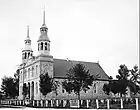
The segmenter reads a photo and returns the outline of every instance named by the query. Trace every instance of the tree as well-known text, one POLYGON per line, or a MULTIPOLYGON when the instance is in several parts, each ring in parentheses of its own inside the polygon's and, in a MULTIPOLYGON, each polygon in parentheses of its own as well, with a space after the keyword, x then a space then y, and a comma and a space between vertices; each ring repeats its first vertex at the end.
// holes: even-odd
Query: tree
POLYGON ((105 93, 105 94, 109 95, 109 94, 111 91, 109 84, 105 83, 103 86, 103 90, 105 93))
POLYGON ((14 78, 5 76, 2 78, 2 82, 1 89, 3 93, 4 96, 5 94, 5 98, 16 98, 19 94, 19 71, 18 69, 14 75, 14 78))
POLYGON ((15 90, 16 96, 19 96, 19 69, 17 69, 16 73, 14 75, 14 80, 13 78, 14 82, 15 90))
POLYGON ((133 69, 130 70, 131 75, 130 79, 129 84, 131 90, 134 94, 135 96, 136 93, 140 93, 140 72, 137 65, 136 64, 133 68, 133 69))
POLYGON ((73 90, 75 94, 78 95, 78 99, 80 99, 80 91, 82 90, 86 92, 86 91, 91 88, 88 86, 92 86, 93 80, 97 79, 98 77, 99 79, 99 75, 98 74, 92 75, 90 75, 89 70, 88 71, 84 65, 79 63, 80 64, 73 65, 75 66, 71 68, 67 71, 66 75, 68 80, 64 80, 62 83, 62 87, 69 93, 71 93, 73 90))
POLYGON ((115 93, 113 94, 120 93, 120 95, 121 97, 123 93, 125 95, 127 91, 127 87, 129 87, 131 92, 135 94, 134 95, 139 92, 140 92, 140 88, 138 84, 140 83, 139 81, 140 77, 140 74, 137 66, 133 66, 135 67, 131 70, 128 69, 126 65, 123 64, 123 65, 118 66, 120 67, 118 71, 119 75, 116 75, 116 79, 117 77, 118 81, 109 81, 109 84, 104 84, 103 89, 104 93, 105 92, 108 96, 110 92, 111 92, 115 93))
POLYGON ((4 97, 3 93, 0 89, 0 99, 3 99, 4 97))
POLYGON ((42 94, 46 97, 46 95, 52 91, 53 84, 53 80, 48 74, 48 73, 44 74, 41 74, 40 77, 40 90, 42 94))
POLYGON ((2 82, 1 89, 3 93, 5 96, 5 98, 15 98, 16 95, 17 97, 16 89, 14 81, 15 80, 11 77, 6 77, 5 75, 3 79, 2 77, 2 82))
POLYGON ((119 75, 116 75, 116 78, 119 80, 128 80, 129 75, 129 71, 126 65, 124 64, 119 66, 120 68, 118 71, 119 75))
POLYGON ((113 94, 120 93, 122 97, 122 94, 124 94, 125 96, 126 92, 127 88, 126 90, 127 86, 127 81, 126 80, 122 80, 116 81, 117 80, 113 80, 108 83, 110 84, 106 84, 106 82, 103 86, 103 90, 105 93, 105 94, 109 95, 110 92, 115 93, 113 94))
POLYGON ((72 92, 74 84, 73 86, 73 83, 69 82, 71 81, 65 80, 62 82, 62 87, 70 94, 72 92))
POLYGON ((134 82, 136 84, 140 84, 140 72, 137 65, 136 64, 133 68, 133 69, 130 70, 132 77, 131 75, 130 81, 134 82))
POLYGON ((54 92, 57 97, 58 93, 57 90, 60 85, 59 81, 54 81, 56 80, 52 79, 53 80, 52 91, 54 91, 54 92))

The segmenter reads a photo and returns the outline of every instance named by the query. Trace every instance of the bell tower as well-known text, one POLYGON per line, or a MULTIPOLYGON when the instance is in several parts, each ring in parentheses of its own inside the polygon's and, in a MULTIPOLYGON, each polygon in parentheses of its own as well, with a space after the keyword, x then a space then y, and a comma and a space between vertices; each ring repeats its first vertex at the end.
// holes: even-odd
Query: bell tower
POLYGON ((43 15, 43 23, 40 29, 40 34, 39 38, 37 42, 38 42, 38 55, 45 55, 49 56, 50 54, 50 40, 48 36, 48 29, 45 23, 45 10, 44 8, 43 15))
POLYGON ((22 51, 22 62, 24 63, 28 62, 26 61, 33 56, 33 52, 31 46, 31 41, 29 35, 29 26, 27 26, 27 36, 25 40, 25 46, 23 50, 22 51))

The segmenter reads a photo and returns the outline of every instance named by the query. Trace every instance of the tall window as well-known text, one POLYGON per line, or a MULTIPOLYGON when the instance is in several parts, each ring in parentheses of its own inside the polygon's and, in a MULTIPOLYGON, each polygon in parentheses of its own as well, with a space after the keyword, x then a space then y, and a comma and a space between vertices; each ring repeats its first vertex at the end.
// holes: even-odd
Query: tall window
POLYGON ((23 74, 24 78, 23 80, 27 78, 27 73, 25 68, 24 72, 24 76, 23 74))
POLYGON ((26 51, 25 54, 25 60, 27 56, 27 55, 26 51))
POLYGON ((98 92, 96 90, 96 86, 97 86, 95 82, 94 85, 94 93, 98 92))
POLYGON ((38 83, 36 81, 36 94, 38 94, 38 83))
POLYGON ((62 91, 63 94, 65 92, 63 88, 62 91))
POLYGON ((38 52, 40 48, 39 49, 40 45, 38 42, 38 52))
POLYGON ((36 75, 38 75, 38 65, 36 65, 36 75))
POLYGON ((41 50, 43 50, 43 42, 41 42, 41 50))
POLYGON ((28 70, 28 79, 30 76, 30 67, 28 70))
POLYGON ((30 56, 30 51, 28 54, 28 59, 30 56))
POLYGON ((34 67, 32 67, 32 78, 34 75, 34 67))
POLYGON ((47 50, 47 42, 45 42, 45 50, 47 50))

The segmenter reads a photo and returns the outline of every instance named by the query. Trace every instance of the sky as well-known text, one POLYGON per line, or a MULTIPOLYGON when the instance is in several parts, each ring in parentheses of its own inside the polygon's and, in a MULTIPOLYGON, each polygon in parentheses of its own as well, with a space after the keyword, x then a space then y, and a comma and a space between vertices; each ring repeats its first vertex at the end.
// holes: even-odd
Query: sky
POLYGON ((37 53, 37 41, 39 37, 40 33, 40 28, 43 22, 43 11, 44 5, 46 12, 46 24, 48 28, 48 35, 51 41, 51 54, 54 58, 74 60, 92 62, 98 62, 107 74, 114 77, 118 74, 119 65, 124 64, 130 69, 132 69, 134 65, 139 65, 139 0, 0 0, 0 63, 0 80, 4 75, 11 76, 15 73, 18 66, 22 61, 22 50, 24 47, 24 41, 27 35, 27 25, 29 25, 30 30, 29 34, 32 41, 32 48, 36 57, 37 53))

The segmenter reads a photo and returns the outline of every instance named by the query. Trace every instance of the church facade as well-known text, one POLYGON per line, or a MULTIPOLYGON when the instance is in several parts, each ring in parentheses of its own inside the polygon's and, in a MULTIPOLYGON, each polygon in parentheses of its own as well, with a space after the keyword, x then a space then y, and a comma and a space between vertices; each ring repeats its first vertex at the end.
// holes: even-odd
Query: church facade
MULTIPOLYGON (((22 63, 19 68, 20 72, 19 76, 19 99, 23 99, 23 85, 26 85, 29 89, 30 91, 27 96, 30 99, 38 100, 43 99, 43 96, 39 89, 39 83, 40 77, 39 79, 40 74, 48 73, 51 77, 55 78, 55 80, 59 81, 60 85, 58 89, 58 95, 54 95, 56 94, 53 92, 49 93, 46 98, 51 99, 72 99, 78 97, 73 93, 69 94, 62 88, 61 83, 64 80, 60 78, 62 77, 66 77, 66 71, 72 67, 74 65, 78 63, 84 64, 89 70, 91 74, 99 74, 101 79, 108 79, 108 76, 104 71, 99 64, 99 63, 90 62, 74 61, 70 61, 62 59, 58 59, 54 58, 53 57, 50 53, 50 40, 47 33, 48 33, 48 29, 45 23, 45 10, 43 13, 43 23, 40 29, 40 34, 39 38, 37 42, 38 46, 38 55, 36 56, 33 55, 33 51, 31 47, 31 42, 29 34, 29 26, 27 29, 27 37, 25 40, 25 46, 23 50, 22 51, 22 63)), ((103 97, 106 96, 103 91, 102 88, 102 87, 105 82, 106 81, 94 81, 93 84, 90 89, 86 93, 82 91, 81 92, 81 98, 91 98, 103 96, 103 97)))

